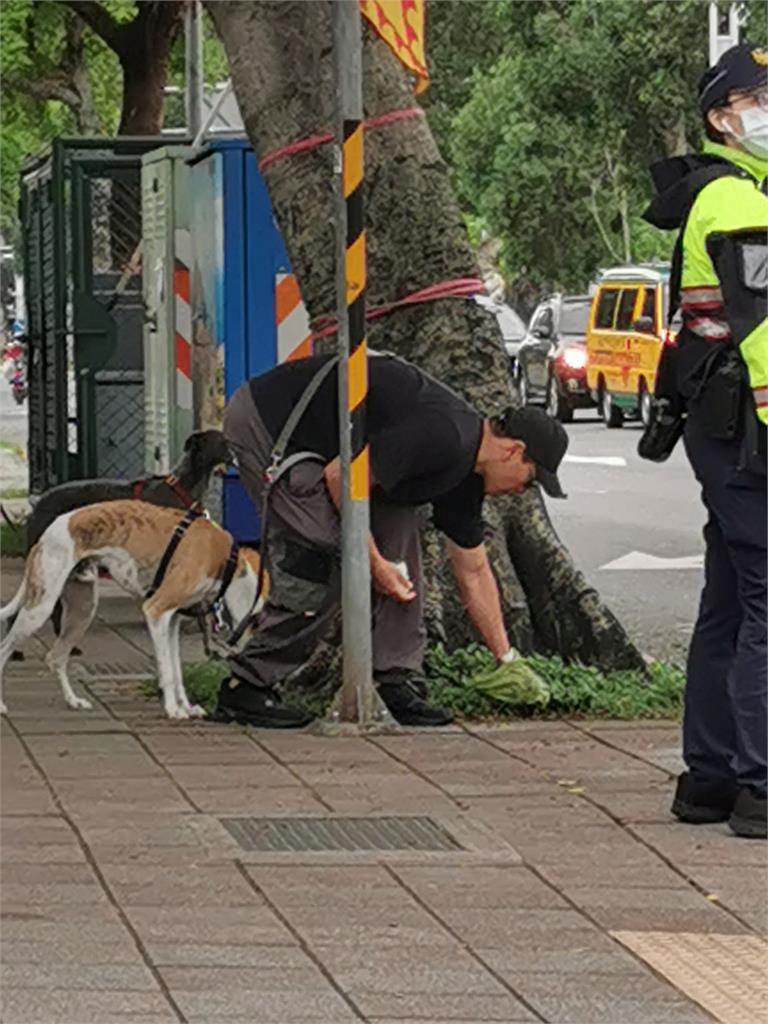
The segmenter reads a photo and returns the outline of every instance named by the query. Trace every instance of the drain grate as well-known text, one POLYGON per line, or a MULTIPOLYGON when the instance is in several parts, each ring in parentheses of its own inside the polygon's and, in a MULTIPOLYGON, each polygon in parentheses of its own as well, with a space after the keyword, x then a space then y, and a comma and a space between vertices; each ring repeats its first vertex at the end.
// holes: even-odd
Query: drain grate
POLYGON ((115 679, 134 680, 151 678, 156 674, 153 670, 152 666, 148 661, 124 662, 119 661, 113 662, 93 662, 84 661, 75 663, 80 674, 85 680, 115 679))
POLYGON ((334 852, 375 851, 452 851, 464 849, 442 826, 429 817, 415 816, 411 817, 311 818, 233 818, 221 819, 222 823, 243 850, 265 852, 334 852))

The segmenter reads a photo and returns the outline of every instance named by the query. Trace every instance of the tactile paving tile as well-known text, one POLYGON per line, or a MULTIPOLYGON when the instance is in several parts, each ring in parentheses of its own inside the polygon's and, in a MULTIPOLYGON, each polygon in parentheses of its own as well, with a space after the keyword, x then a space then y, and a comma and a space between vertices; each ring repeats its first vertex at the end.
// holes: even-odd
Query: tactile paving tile
POLYGON ((708 1010, 721 1024, 764 1024, 768 1019, 768 943, 757 937, 747 935, 617 931, 610 934, 639 956, 689 998, 708 1010))

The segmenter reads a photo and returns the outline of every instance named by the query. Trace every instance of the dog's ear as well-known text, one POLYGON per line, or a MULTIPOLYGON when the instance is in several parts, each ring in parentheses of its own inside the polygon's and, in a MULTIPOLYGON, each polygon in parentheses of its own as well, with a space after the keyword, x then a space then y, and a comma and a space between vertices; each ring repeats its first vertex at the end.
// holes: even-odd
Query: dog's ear
POLYGON ((199 431, 195 431, 186 438, 184 445, 184 452, 199 449, 202 438, 202 433, 199 431))

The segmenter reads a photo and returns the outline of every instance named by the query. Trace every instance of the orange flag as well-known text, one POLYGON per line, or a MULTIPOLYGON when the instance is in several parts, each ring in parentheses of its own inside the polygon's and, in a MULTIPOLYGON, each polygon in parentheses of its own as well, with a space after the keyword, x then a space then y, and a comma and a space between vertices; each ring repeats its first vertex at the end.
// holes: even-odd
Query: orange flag
POLYGON ((418 81, 416 93, 423 91, 429 82, 425 56, 425 8, 426 0, 360 0, 361 12, 404 65, 417 76, 418 81))

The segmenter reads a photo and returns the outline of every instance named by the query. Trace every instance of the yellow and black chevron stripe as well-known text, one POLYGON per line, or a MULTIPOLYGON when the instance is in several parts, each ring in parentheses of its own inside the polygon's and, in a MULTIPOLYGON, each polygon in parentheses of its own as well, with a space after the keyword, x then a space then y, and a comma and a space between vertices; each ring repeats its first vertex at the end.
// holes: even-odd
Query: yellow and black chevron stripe
POLYGON ((367 348, 365 328, 366 249, 364 225, 363 190, 363 127, 360 119, 350 119, 343 122, 343 188, 346 206, 347 231, 345 260, 346 278, 346 299, 349 326, 348 407, 352 427, 351 433, 350 493, 353 500, 367 500, 369 496, 369 451, 367 441, 365 417, 368 385, 367 348))

